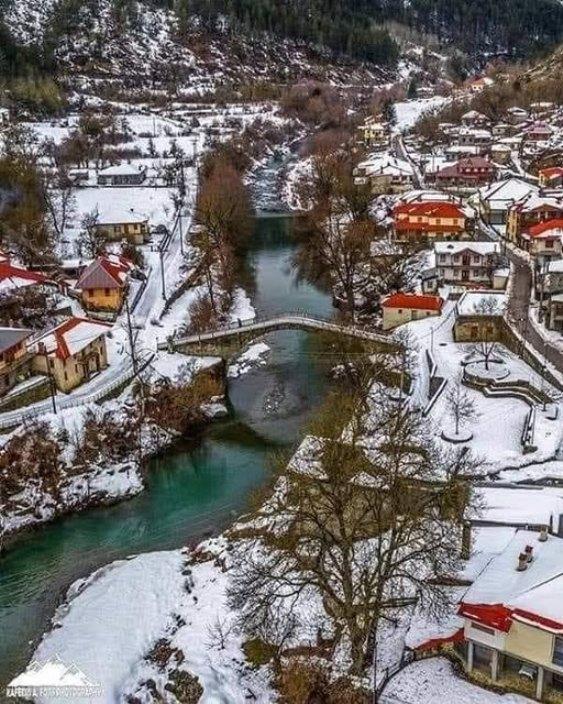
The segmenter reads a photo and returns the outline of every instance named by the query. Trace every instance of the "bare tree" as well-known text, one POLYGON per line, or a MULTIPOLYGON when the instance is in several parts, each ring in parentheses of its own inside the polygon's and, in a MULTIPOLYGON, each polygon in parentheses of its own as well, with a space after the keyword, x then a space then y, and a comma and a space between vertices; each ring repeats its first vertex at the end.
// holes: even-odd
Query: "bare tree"
POLYGON ((84 216, 81 223, 82 227, 77 240, 78 254, 81 256, 96 257, 105 252, 107 242, 107 238, 99 227, 99 214, 97 208, 84 216))
POLYGON ((475 304, 474 309, 475 313, 481 320, 479 325, 481 340, 473 346, 472 351, 483 360, 487 372, 490 368, 490 363, 498 357, 504 357, 503 348, 499 345, 498 340, 497 326, 494 319, 499 317, 502 313, 502 305, 498 297, 492 295, 481 297, 475 304))
POLYGON ((455 423, 455 434, 459 435, 460 429, 478 416, 474 402, 469 396, 468 392, 461 384, 460 380, 456 380, 450 387, 446 396, 446 401, 449 412, 455 423))
POLYGON ((275 492, 253 525, 253 540, 241 539, 236 548, 235 568, 230 591, 231 605, 239 610, 243 627, 251 634, 265 628, 277 610, 293 611, 300 602, 299 614, 312 610, 303 604, 323 604, 324 621, 328 620, 336 643, 347 644, 350 660, 349 674, 360 675, 366 666, 366 645, 390 610, 415 599, 431 611, 442 611, 449 603, 447 592, 441 585, 441 577, 453 575, 458 565, 460 523, 467 499, 466 476, 475 470, 471 458, 456 450, 446 451, 434 443, 420 414, 414 414, 383 392, 372 399, 369 429, 355 412, 358 400, 341 393, 331 398, 311 428, 312 436, 280 474, 275 492))
POLYGON ((74 185, 65 167, 58 167, 53 183, 45 184, 43 193, 46 207, 50 217, 50 221, 56 236, 58 240, 62 239, 69 219, 73 214, 75 206, 74 185))

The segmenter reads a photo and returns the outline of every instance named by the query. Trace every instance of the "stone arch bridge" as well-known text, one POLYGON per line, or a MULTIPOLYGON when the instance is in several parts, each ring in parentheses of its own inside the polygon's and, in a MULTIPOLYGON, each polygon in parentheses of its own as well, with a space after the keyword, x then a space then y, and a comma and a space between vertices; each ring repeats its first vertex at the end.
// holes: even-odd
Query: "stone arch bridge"
POLYGON ((366 342, 371 351, 396 352, 400 346, 397 341, 381 333, 371 331, 351 325, 340 324, 303 313, 289 313, 258 320, 257 319, 227 328, 179 337, 171 337, 165 342, 159 344, 158 348, 162 350, 177 351, 192 355, 231 357, 247 345, 269 333, 281 330, 303 330, 309 332, 322 332, 355 339, 366 342))

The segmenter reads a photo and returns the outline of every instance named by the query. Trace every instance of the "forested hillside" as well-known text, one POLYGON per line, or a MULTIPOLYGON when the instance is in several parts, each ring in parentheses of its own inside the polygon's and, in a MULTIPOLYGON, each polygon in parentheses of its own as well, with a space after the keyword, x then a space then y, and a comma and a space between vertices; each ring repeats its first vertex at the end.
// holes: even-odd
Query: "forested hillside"
POLYGON ((180 47, 189 46, 196 34, 200 45, 220 38, 259 42, 266 48, 265 36, 274 41, 290 40, 331 57, 345 57, 385 67, 394 67, 400 54, 395 29, 402 26, 431 37, 434 45, 457 48, 478 59, 497 54, 507 54, 514 58, 522 58, 555 44, 563 39, 563 5, 557 0, 396 0, 67 0, 66 0, 0 0, 0 76, 10 77, 54 72, 69 56, 87 68, 91 61, 102 61, 115 50, 115 39, 135 32, 158 42, 166 33, 166 39, 180 47))

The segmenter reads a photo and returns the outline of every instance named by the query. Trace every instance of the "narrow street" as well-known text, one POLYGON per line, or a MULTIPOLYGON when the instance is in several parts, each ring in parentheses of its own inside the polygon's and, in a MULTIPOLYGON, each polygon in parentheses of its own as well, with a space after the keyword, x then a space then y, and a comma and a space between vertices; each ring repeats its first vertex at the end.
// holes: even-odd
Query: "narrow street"
POLYGON ((563 374, 563 354, 546 339, 540 335, 529 319, 529 311, 532 292, 532 273, 529 263, 513 249, 506 248, 506 254, 514 269, 514 273, 508 306, 508 316, 510 321, 517 330, 536 351, 547 359, 559 372, 563 374))

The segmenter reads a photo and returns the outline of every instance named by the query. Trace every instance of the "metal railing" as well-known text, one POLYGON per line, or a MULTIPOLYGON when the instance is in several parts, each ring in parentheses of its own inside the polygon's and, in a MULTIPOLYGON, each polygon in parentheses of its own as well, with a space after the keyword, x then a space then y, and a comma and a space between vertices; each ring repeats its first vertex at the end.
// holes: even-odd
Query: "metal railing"
MULTIPOLYGON (((64 410, 98 402, 106 398, 114 391, 133 379, 136 375, 132 362, 121 375, 94 391, 80 395, 69 395, 55 398, 57 410, 64 410)), ((0 414, 0 429, 7 429, 12 428, 50 412, 52 404, 51 399, 47 399, 36 404, 0 414)), ((156 355, 152 354, 143 359, 137 374, 147 367, 156 355)))
MULTIPOLYGON (((233 337, 242 332, 275 330, 276 328, 291 327, 304 329, 323 330, 353 337, 360 339, 392 343, 394 339, 380 332, 371 331, 356 326, 337 323, 317 315, 312 315, 304 311, 292 311, 277 315, 273 315, 250 319, 219 329, 174 338, 170 341, 175 345, 194 344, 233 337)), ((162 350, 168 348, 168 342, 158 344, 158 349, 162 350)))

